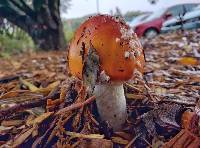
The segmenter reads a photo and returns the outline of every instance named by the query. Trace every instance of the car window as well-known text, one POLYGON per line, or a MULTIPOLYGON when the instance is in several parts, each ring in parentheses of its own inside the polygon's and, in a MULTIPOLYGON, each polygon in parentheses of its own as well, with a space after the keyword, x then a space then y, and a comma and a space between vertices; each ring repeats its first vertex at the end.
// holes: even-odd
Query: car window
POLYGON ((176 16, 183 15, 185 10, 184 9, 183 5, 176 5, 178 6, 174 6, 170 8, 169 8, 167 12, 171 14, 173 15, 171 16, 176 16))
POLYGON ((156 11, 155 11, 144 20, 146 21, 150 21, 154 19, 156 19, 160 17, 166 12, 166 8, 162 8, 164 9, 160 9, 156 11))
POLYGON ((143 15, 140 15, 134 18, 131 22, 132 23, 138 22, 143 20, 147 17, 149 16, 146 14, 143 15))
POLYGON ((187 12, 192 10, 193 8, 197 6, 197 4, 185 4, 184 6, 187 12))
POLYGON ((150 14, 142 14, 144 15, 140 15, 136 17, 130 22, 129 23, 130 26, 134 26, 146 19, 150 14))
POLYGON ((200 5, 197 6, 192 9, 192 11, 199 10, 200 10, 200 5))

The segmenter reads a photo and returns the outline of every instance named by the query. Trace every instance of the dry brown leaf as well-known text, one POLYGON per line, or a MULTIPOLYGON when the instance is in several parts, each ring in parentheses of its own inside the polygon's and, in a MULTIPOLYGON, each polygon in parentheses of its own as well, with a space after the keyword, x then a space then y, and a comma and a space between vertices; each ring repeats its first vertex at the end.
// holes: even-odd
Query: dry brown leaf
POLYGON ((155 148, 161 148, 164 144, 164 142, 155 137, 152 141, 152 147, 155 148))
POLYGON ((133 135, 129 133, 123 132, 115 132, 116 135, 122 137, 123 139, 130 140, 133 138, 133 135))
POLYGON ((125 94, 127 99, 133 99, 140 100, 144 99, 144 95, 140 95, 127 93, 125 94))
POLYGON ((1 126, 9 127, 12 126, 19 126, 23 124, 24 122, 24 120, 4 120, 1 122, 1 126))
POLYGON ((6 93, 1 96, 0 95, 0 99, 11 98, 11 97, 15 97, 21 93, 28 92, 30 91, 24 90, 17 90, 15 91, 10 91, 6 93))
POLYGON ((56 81, 50 84, 45 88, 37 88, 39 89, 34 92, 45 93, 49 93, 51 91, 60 84, 60 81, 56 81))
POLYGON ((37 128, 33 127, 31 128, 25 132, 20 134, 14 141, 11 146, 13 147, 17 147, 21 145, 19 144, 22 144, 28 137, 32 135, 32 132, 37 128))
POLYGON ((79 138, 92 139, 103 139, 104 137, 104 135, 96 134, 89 134, 87 135, 73 132, 65 131, 65 134, 74 138, 79 138))
POLYGON ((20 69, 20 68, 22 64, 23 63, 16 62, 18 61, 11 60, 10 62, 16 70, 20 69))
POLYGON ((198 60, 196 58, 190 57, 183 57, 179 59, 178 62, 179 63, 183 65, 194 65, 194 66, 198 64, 198 60))
POLYGON ((30 126, 30 125, 39 124, 43 121, 49 117, 54 113, 52 112, 46 112, 48 113, 44 113, 33 120, 28 120, 26 124, 30 126))
POLYGON ((5 133, 14 128, 14 126, 7 127, 1 126, 0 127, 0 134, 5 133))
POLYGON ((112 144, 111 140, 101 139, 88 139, 86 140, 81 140, 77 145, 78 148, 113 148, 113 142, 112 144))
POLYGON ((160 87, 156 88, 154 90, 157 95, 165 95, 167 93, 167 89, 160 87))
POLYGON ((124 139, 120 137, 114 137, 114 135, 111 139, 114 143, 123 144, 121 145, 126 145, 130 142, 129 141, 124 139))
POLYGON ((38 89, 36 86, 29 82, 25 80, 21 79, 20 80, 22 83, 23 84, 29 88, 32 92, 36 92, 38 89))
POLYGON ((126 148, 131 148, 131 146, 140 135, 141 134, 138 135, 131 140, 125 147, 126 148))
POLYGON ((200 146, 200 141, 199 137, 198 137, 194 135, 188 131, 183 129, 184 130, 182 130, 173 138, 168 142, 164 144, 163 148, 180 148, 184 147, 193 148, 199 148, 200 146))
POLYGON ((73 129, 78 129, 79 124, 80 124, 82 112, 80 112, 74 117, 72 125, 73 129))
POLYGON ((31 83, 25 80, 21 79, 19 80, 25 85, 33 92, 38 93, 47 94, 60 84, 60 81, 56 81, 50 84, 45 88, 39 88, 34 85, 31 83))

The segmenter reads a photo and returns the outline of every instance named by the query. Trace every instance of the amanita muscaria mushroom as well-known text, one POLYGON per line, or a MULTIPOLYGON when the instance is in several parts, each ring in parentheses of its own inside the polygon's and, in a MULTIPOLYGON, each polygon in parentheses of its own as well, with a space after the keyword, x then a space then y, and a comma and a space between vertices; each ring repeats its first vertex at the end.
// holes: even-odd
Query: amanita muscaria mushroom
POLYGON ((108 121, 115 131, 120 130, 125 122, 127 113, 126 110, 126 100, 124 94, 123 83, 131 79, 134 79, 135 74, 142 74, 144 65, 144 56, 142 47, 136 35, 133 31, 125 22, 120 19, 111 16, 105 15, 97 15, 90 18, 83 23, 77 30, 74 38, 70 46, 68 56, 70 73, 75 76, 84 81, 86 85, 90 87, 97 98, 96 101, 98 111, 102 120, 108 121))

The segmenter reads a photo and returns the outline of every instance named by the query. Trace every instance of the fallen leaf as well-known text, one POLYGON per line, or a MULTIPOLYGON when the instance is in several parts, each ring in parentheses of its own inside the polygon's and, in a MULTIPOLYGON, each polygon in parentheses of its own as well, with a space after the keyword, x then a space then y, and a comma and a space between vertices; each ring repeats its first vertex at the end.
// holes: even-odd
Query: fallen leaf
POLYGON ((15 91, 10 91, 6 93, 1 96, 0 95, 0 100, 3 99, 8 98, 15 97, 21 93, 28 92, 30 91, 24 90, 17 90, 15 91))
POLYGON ((126 93, 125 95, 127 99, 133 99, 140 100, 144 99, 144 96, 139 94, 138 96, 138 94, 134 94, 126 93))
POLYGON ((13 126, 8 127, 0 126, 0 127, 0 134, 7 132, 12 129, 15 127, 13 126))
POLYGON ((30 125, 39 124, 43 121, 49 117, 54 113, 52 112, 49 112, 45 113, 41 115, 33 120, 26 121, 28 122, 26 124, 30 126, 30 125))
POLYGON ((200 146, 200 141, 199 137, 198 137, 194 135, 188 131, 184 129, 182 130, 173 138, 169 141, 164 144, 163 148, 178 148, 176 147, 180 148, 184 147, 191 148, 199 148, 200 146), (187 145, 187 146, 184 145, 188 144, 187 145))
POLYGON ((14 141, 11 146, 13 147, 17 147, 21 145, 19 144, 22 144, 30 135, 31 137, 32 132, 37 128, 33 127, 31 128, 25 132, 19 135, 14 141))
POLYGON ((81 140, 77 145, 78 148, 113 148, 113 144, 111 140, 101 139, 89 139, 85 140, 81 140))
POLYGON ((123 132, 115 132, 116 135, 122 137, 124 139, 131 140, 133 137, 133 135, 129 133, 123 132))
POLYGON ((60 84, 60 81, 55 81, 57 82, 54 82, 50 84, 45 88, 39 88, 36 90, 35 91, 35 92, 47 94, 60 84))
POLYGON ((124 139, 120 137, 114 137, 114 135, 111 139, 114 143, 123 144, 121 145, 126 145, 130 142, 129 141, 124 139))
POLYGON ((96 134, 87 134, 89 135, 83 134, 72 132, 66 131, 65 134, 73 137, 74 138, 79 138, 92 139, 103 139, 104 137, 104 135, 96 134))
POLYGON ((60 84, 60 81, 57 81, 50 84, 45 88, 39 88, 34 85, 31 83, 25 80, 21 79, 19 80, 25 85, 33 92, 47 94, 60 84))
POLYGON ((19 126, 23 124, 24 122, 24 120, 4 120, 1 122, 1 126, 9 127, 12 126, 19 126))
POLYGON ((194 65, 194 66, 198 64, 198 60, 196 58, 190 57, 183 57, 179 59, 178 62, 179 63, 183 65, 194 65))
POLYGON ((154 137, 152 141, 152 147, 155 148, 161 148, 164 144, 164 142, 159 139, 155 137, 154 137))
POLYGON ((36 92, 38 89, 36 86, 31 83, 27 81, 22 79, 21 77, 20 80, 22 83, 23 84, 29 88, 32 92, 36 92))
POLYGON ((20 63, 16 61, 11 60, 10 62, 16 70, 19 69, 20 69, 20 68, 22 64, 23 63, 20 63))
POLYGON ((160 87, 156 88, 154 90, 157 95, 165 95, 167 93, 167 89, 160 87))

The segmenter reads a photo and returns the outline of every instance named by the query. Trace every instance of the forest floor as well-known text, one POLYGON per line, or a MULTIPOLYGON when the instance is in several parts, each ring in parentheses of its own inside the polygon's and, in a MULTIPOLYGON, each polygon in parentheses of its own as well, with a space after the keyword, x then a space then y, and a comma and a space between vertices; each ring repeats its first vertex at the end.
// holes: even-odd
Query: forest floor
POLYGON ((143 43, 146 61, 144 79, 124 84, 125 91, 127 102, 128 118, 122 132, 114 132, 107 122, 101 121, 98 115, 95 103, 95 97, 87 95, 81 81, 67 76, 67 64, 66 51, 27 53, 22 54, 0 59, 0 143, 1 147, 24 147, 32 145, 34 147, 47 147, 51 146, 60 147, 125 147, 158 147, 162 146, 167 147, 191 147, 196 148, 200 147, 200 122, 199 118, 200 114, 200 30, 181 33, 173 33, 161 35, 151 40, 145 39, 143 43))

